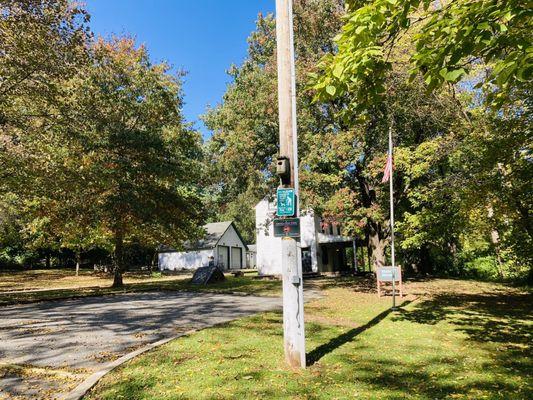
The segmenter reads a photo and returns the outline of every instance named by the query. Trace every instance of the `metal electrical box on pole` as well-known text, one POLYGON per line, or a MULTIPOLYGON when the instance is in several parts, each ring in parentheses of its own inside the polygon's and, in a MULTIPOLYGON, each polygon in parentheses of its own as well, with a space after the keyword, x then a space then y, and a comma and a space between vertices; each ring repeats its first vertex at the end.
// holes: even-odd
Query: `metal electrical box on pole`
POLYGON ((297 137, 296 102, 292 0, 276 0, 276 29, 278 73, 279 136, 280 142, 280 152, 276 168, 281 181, 281 186, 278 190, 278 214, 280 218, 274 222, 278 224, 282 243, 283 308, 284 347, 286 361, 290 366, 305 368, 306 364, 304 319, 303 282, 300 244, 298 239, 299 233, 299 193, 297 137))

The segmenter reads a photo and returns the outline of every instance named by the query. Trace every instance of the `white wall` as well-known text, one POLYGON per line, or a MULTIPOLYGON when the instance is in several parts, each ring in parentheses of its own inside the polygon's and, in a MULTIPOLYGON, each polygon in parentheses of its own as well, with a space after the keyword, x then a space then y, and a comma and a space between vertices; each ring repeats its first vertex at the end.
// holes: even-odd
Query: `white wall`
POLYGON ((313 273, 318 271, 317 249, 318 247, 317 238, 317 230, 319 226, 320 222, 318 217, 316 217, 312 211, 306 211, 308 212, 303 212, 300 218, 301 240, 301 247, 305 248, 309 247, 311 252, 311 264, 313 273))
POLYGON ((281 239, 273 237, 273 228, 272 219, 275 213, 275 208, 267 200, 263 200, 255 206, 256 216, 256 236, 257 254, 256 258, 257 262, 257 268, 260 275, 281 275, 281 239))
POLYGON ((281 239, 273 237, 273 233, 271 230, 270 235, 262 234, 257 234, 257 268, 260 275, 281 275, 281 239))
MULTIPOLYGON (((260 275, 281 275, 281 238, 274 237, 272 218, 273 220, 276 210, 274 203, 270 203, 265 199, 256 205, 255 209, 256 213, 257 254, 257 267, 260 275)), ((317 261, 317 249, 316 218, 312 212, 302 213, 300 218, 301 232, 301 243, 302 247, 310 247, 311 250, 312 264, 313 271, 317 271, 318 266, 317 261)))
POLYGON ((167 270, 196 269, 209 264, 209 258, 214 255, 214 250, 198 250, 200 251, 178 252, 167 252, 159 253, 158 258, 160 270, 167 270))
MULTIPOLYGON (((241 247, 241 264, 244 269, 246 266, 246 250, 245 245, 240 238, 232 225, 231 224, 219 241, 217 245, 220 246, 237 247, 241 247)), ((230 259, 229 264, 231 267, 232 263, 230 259)), ((232 253, 230 249, 230 258, 232 253)))
POLYGON ((255 269, 257 266, 257 256, 256 252, 252 251, 248 251, 246 254, 246 267, 249 268, 255 269))

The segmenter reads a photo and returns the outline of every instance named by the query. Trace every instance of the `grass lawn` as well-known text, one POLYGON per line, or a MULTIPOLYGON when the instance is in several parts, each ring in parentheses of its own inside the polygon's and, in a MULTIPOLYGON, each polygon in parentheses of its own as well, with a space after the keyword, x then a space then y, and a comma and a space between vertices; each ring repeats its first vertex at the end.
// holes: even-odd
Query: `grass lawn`
MULTIPOLYGON (((103 287, 110 286, 113 280, 111 274, 97 273, 93 272, 95 271, 82 269, 77 277, 74 270, 64 269, 42 269, 38 270, 16 271, 0 272, 0 292, 7 291, 36 290, 53 288, 72 289, 82 287, 103 287)), ((167 280, 176 280, 184 277, 177 275, 173 275, 151 276, 146 273, 128 273, 124 275, 124 283, 134 283, 167 280)))
POLYGON ((94 399, 321 399, 533 399, 531 349, 532 317, 530 293, 504 286, 471 281, 437 280, 409 283, 406 288, 409 294, 399 312, 389 312, 390 298, 378 299, 371 284, 364 280, 323 280, 312 285, 322 287, 325 297, 306 304, 306 327, 309 367, 305 370, 292 370, 284 366, 282 344, 282 317, 280 313, 266 313, 205 330, 176 340, 131 361, 105 377, 87 397, 94 399))
POLYGON ((253 275, 246 275, 242 277, 234 277, 228 274, 225 281, 207 286, 189 284, 191 275, 167 275, 156 274, 152 275, 137 273, 126 273, 124 277, 124 286, 120 288, 110 288, 113 278, 107 274, 98 274, 83 270, 77 278, 72 271, 64 270, 35 270, 20 272, 0 272, 0 306, 10 304, 75 297, 95 296, 129 292, 135 292, 159 290, 212 291, 223 292, 235 292, 258 295, 280 295, 281 285, 279 281, 261 280, 253 279, 253 275))

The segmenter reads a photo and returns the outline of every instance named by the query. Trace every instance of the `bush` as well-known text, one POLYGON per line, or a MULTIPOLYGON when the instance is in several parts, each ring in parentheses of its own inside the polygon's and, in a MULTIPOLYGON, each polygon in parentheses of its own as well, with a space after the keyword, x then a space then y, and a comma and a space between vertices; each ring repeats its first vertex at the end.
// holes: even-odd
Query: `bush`
POLYGON ((466 277, 475 278, 494 281, 495 280, 501 280, 498 271, 498 267, 497 262, 495 258, 491 256, 486 256, 484 257, 479 257, 475 259, 464 264, 464 273, 466 277))

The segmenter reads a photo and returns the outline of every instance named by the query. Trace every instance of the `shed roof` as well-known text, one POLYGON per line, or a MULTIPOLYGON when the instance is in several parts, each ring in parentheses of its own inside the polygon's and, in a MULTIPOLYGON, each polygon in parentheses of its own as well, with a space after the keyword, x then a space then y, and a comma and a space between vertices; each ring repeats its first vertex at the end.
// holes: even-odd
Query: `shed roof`
MULTIPOLYGON (((192 242, 185 242, 184 245, 185 251, 196 250, 203 250, 214 249, 222 237, 232 224, 238 236, 247 250, 248 247, 232 221, 222 221, 224 222, 209 223, 204 225, 203 227, 207 234, 200 240, 192 242)), ((161 246, 159 252, 173 252, 177 250, 169 247, 161 246)))
POLYGON ((214 248, 218 242, 222 237, 227 230, 231 225, 233 221, 222 221, 224 222, 209 223, 202 227, 206 230, 206 234, 204 238, 192 244, 192 247, 198 249, 214 248))
POLYGON ((206 232, 205 237, 193 243, 185 243, 185 250, 195 250, 210 249, 215 248, 218 243, 222 237, 232 225, 237 235, 243 244, 246 250, 248 249, 246 243, 242 237, 240 233, 232 221, 222 221, 224 222, 209 223, 203 226, 206 232))

